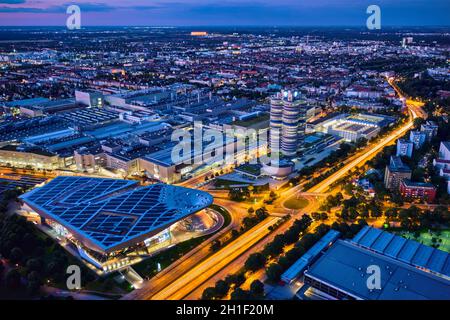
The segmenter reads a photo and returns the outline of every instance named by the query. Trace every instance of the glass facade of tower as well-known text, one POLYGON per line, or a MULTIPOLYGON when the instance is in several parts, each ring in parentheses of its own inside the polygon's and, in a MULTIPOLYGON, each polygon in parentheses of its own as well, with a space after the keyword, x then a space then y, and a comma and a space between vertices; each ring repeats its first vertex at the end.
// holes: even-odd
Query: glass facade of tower
POLYGON ((281 137, 282 127, 283 105, 283 101, 280 99, 271 99, 270 122, 270 146, 272 152, 281 152, 281 137))
POLYGON ((287 156, 295 156, 299 145, 303 140, 305 129, 307 107, 305 103, 297 92, 283 91, 271 99, 271 116, 270 120, 271 128, 271 148, 272 152, 280 151, 282 153, 287 156))

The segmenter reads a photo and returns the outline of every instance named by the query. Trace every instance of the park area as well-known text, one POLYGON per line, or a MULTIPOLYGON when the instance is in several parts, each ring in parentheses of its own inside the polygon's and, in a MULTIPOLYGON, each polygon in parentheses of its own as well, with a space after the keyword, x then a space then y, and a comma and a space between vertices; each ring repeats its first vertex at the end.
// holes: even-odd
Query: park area
POLYGON ((450 230, 441 230, 437 231, 424 231, 416 233, 412 232, 403 231, 398 234, 408 239, 414 240, 428 246, 432 246, 443 251, 450 252, 450 230))
POLYGON ((306 199, 302 197, 293 196, 284 202, 284 206, 289 209, 292 209, 297 210, 305 208, 309 203, 310 202, 306 199))

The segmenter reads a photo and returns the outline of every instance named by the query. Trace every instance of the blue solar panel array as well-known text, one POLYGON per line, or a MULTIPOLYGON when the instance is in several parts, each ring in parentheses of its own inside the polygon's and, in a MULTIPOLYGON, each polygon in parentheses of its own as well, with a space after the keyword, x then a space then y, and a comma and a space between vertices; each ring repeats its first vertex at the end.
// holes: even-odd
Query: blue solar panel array
POLYGON ((363 247, 385 255, 411 265, 429 270, 436 273, 450 277, 450 254, 445 252, 419 243, 415 241, 406 239, 372 227, 365 226, 353 239, 352 242, 363 247))
POLYGON ((41 213, 47 215, 72 230, 94 241, 103 249, 107 249, 170 224, 206 207, 212 203, 212 196, 205 192, 168 185, 158 184, 143 187, 139 187, 136 181, 79 177, 57 177, 49 183, 22 196, 23 200, 41 213))

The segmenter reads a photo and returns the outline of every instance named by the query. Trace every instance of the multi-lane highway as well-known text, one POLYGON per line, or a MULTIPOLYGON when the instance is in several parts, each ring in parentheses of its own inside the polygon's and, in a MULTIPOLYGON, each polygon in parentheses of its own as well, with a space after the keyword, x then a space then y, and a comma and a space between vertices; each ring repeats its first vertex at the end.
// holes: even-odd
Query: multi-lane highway
POLYGON ((269 217, 262 223, 252 229, 220 250, 204 260, 169 285, 152 296, 151 299, 156 300, 175 300, 182 299, 201 285, 222 269, 244 253, 250 248, 257 243, 269 233, 269 227, 276 223, 279 218, 273 217, 269 217))

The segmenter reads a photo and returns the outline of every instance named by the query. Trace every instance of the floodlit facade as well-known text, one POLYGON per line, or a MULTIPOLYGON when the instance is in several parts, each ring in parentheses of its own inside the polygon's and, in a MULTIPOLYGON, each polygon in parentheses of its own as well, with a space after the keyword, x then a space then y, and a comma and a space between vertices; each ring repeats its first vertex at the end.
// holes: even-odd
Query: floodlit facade
POLYGON ((359 139, 363 138, 369 140, 377 136, 382 128, 392 125, 395 121, 395 118, 383 115, 358 113, 354 115, 340 114, 313 125, 311 129, 316 132, 322 132, 338 136, 349 142, 355 142, 359 139))
POLYGON ((63 162, 58 155, 54 154, 42 149, 38 148, 22 148, 21 146, 11 145, 7 145, 0 148, 0 165, 7 166, 19 168, 27 168, 29 167, 37 169, 53 170, 58 169, 63 166, 63 162))

